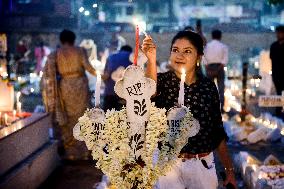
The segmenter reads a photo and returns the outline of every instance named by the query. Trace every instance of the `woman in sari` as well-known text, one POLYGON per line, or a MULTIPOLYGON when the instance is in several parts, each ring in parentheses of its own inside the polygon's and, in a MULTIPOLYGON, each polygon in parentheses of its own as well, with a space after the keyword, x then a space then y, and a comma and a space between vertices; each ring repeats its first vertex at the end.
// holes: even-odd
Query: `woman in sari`
POLYGON ((81 117, 86 109, 90 106, 90 97, 91 97, 88 86, 88 80, 85 73, 85 69, 93 75, 96 75, 96 71, 89 62, 85 51, 81 48, 74 46, 76 36, 72 31, 64 30, 60 34, 60 39, 62 46, 53 53, 49 55, 47 63, 44 69, 43 82, 43 97, 47 111, 48 112, 52 113, 54 120, 57 124, 55 131, 56 138, 62 140, 65 152, 64 158, 69 160, 84 159, 88 158, 88 152, 84 143, 74 139, 73 134, 73 128, 77 122, 79 117, 81 117), (58 135, 62 135, 59 138, 58 135))

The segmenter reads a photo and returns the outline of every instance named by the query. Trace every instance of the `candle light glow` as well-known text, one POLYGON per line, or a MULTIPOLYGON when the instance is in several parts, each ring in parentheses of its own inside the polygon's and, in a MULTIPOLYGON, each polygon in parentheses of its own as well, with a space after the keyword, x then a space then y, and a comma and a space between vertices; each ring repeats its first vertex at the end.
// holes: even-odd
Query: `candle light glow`
POLYGON ((95 107, 99 107, 100 103, 100 94, 101 80, 101 75, 99 71, 97 71, 97 78, 96 82, 95 97, 95 107))
POLYGON ((21 111, 22 107, 22 105, 20 101, 18 104, 17 102, 17 109, 18 113, 21 113, 22 109, 21 111))
POLYGON ((14 108, 13 113, 13 119, 17 118, 16 117, 16 110, 14 108))
POLYGON ((7 125, 8 125, 8 117, 6 113, 4 115, 4 124, 7 125))
POLYGON ((184 85, 186 74, 184 69, 182 69, 181 79, 180 84, 180 88, 179 92, 178 103, 180 106, 184 106, 184 85))

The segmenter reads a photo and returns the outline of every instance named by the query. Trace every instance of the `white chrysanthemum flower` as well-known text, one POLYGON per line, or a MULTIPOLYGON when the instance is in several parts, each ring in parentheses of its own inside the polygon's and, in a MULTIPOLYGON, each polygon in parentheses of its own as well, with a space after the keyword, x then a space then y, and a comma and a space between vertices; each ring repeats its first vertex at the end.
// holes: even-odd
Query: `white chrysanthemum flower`
POLYGON ((199 125, 195 125, 193 117, 191 113, 187 113, 181 123, 180 133, 174 142, 173 148, 169 148, 168 144, 170 135, 169 134, 169 128, 167 121, 166 110, 157 108, 151 103, 150 112, 150 116, 145 135, 145 150, 142 156, 145 166, 143 167, 137 164, 134 153, 129 144, 126 109, 124 107, 121 111, 109 110, 106 112, 104 120, 99 120, 104 122, 104 130, 102 130, 98 138, 94 131, 94 127, 93 125, 96 120, 93 119, 94 109, 87 110, 83 116, 79 119, 79 123, 74 128, 73 134, 76 139, 84 140, 89 150, 92 150, 92 156, 97 162, 96 166, 104 172, 109 177, 112 184, 118 186, 123 189, 127 189, 132 187, 135 180, 138 179, 139 183, 137 188, 151 188, 160 176, 166 173, 175 162, 180 151, 186 143, 190 134, 195 131, 192 128, 199 131, 199 125), (162 147, 157 155, 157 161, 154 165, 153 156, 157 151, 159 141, 162 145, 162 147), (125 166, 131 166, 131 169, 125 170, 125 166), (127 175, 122 173, 127 171, 127 175))

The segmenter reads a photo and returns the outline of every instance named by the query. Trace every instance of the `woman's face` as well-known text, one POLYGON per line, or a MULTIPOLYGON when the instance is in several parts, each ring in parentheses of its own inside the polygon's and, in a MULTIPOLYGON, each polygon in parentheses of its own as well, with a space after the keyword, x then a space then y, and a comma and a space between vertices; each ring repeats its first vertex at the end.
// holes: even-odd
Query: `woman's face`
POLYGON ((173 69, 178 72, 181 73, 183 68, 185 71, 186 72, 194 72, 197 64, 197 60, 198 62, 200 58, 200 55, 198 55, 196 47, 188 40, 184 38, 180 38, 182 39, 177 39, 173 45, 172 46, 170 57, 170 63, 173 69))

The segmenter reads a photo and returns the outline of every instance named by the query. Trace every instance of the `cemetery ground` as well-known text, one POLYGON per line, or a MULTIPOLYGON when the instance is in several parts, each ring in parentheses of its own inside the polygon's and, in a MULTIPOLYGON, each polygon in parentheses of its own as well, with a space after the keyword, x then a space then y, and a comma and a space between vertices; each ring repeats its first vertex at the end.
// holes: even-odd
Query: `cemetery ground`
MULTIPOLYGON (((101 181, 102 172, 95 167, 95 161, 90 160, 88 161, 83 161, 67 162, 62 161, 58 167, 40 187, 39 189, 79 189, 77 188, 84 189, 95 189, 96 184, 101 181)), ((278 144, 270 145, 263 143, 259 143, 256 145, 249 145, 229 144, 229 150, 231 155, 237 154, 241 151, 247 151, 249 152, 259 159, 263 161, 268 155, 272 154, 279 158, 283 163, 284 159, 282 154, 284 150, 284 146, 278 144)), ((216 158, 216 167, 219 181, 220 189, 222 188, 222 181, 220 173, 223 170, 221 166, 220 161, 216 158)), ((240 170, 236 170, 236 175, 239 189, 247 189, 242 179, 240 174, 240 170)))
MULTIPOLYGON (((95 167, 95 161, 91 160, 86 161, 61 161, 59 165, 47 179, 41 185, 38 189, 79 189, 95 189, 97 183, 101 181, 103 173, 95 167)), ((276 143, 268 144, 264 142, 260 142, 256 144, 251 145, 236 143, 229 142, 228 145, 230 153, 232 157, 237 154, 241 151, 246 151, 262 161, 269 155, 271 154, 277 157, 280 161, 284 162, 284 145, 278 142, 276 143)), ((33 111, 34 107, 39 104, 42 104, 41 97, 37 95, 27 96, 23 96, 23 109, 27 111, 33 111)), ((257 99, 250 99, 248 102, 248 109, 256 116, 258 116, 260 112, 267 111, 273 112, 273 109, 269 108, 259 108, 257 105, 257 99)), ((235 171, 239 189, 246 189, 245 183, 241 177, 240 170, 236 169, 235 171)), ((222 180, 220 174, 223 169, 219 160, 216 157, 216 167, 219 181, 220 189, 222 188, 222 180)))

